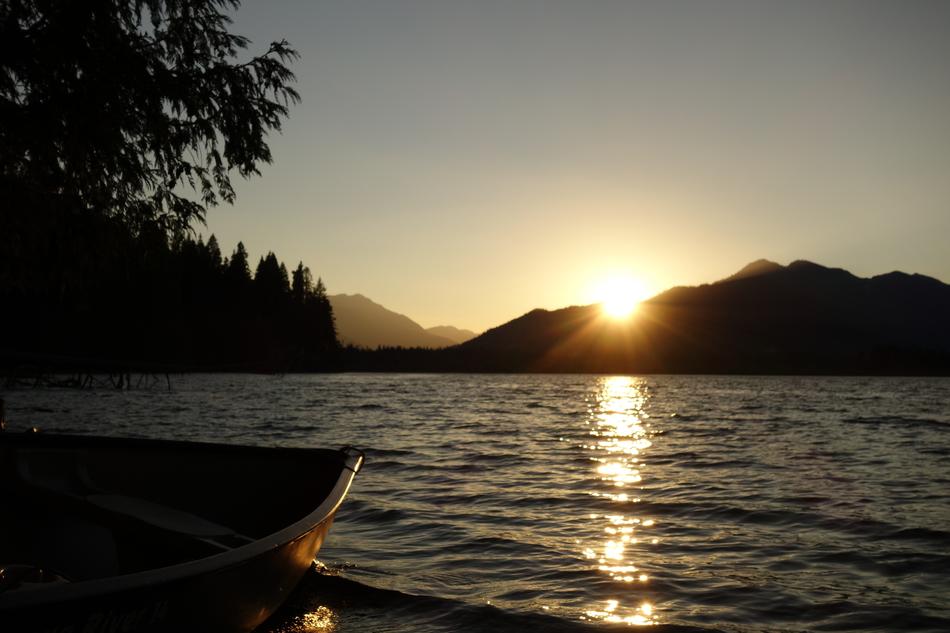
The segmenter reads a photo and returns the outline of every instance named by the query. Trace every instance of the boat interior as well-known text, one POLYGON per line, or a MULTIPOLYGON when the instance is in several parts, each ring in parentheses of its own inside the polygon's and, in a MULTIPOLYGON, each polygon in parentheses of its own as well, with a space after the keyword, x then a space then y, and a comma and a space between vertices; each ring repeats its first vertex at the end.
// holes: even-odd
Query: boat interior
POLYGON ((274 449, 174 442, 0 433, 0 592, 25 583, 76 581, 127 574, 176 564, 220 553, 266 537, 307 516, 329 496, 345 465, 339 451, 315 449, 274 449))

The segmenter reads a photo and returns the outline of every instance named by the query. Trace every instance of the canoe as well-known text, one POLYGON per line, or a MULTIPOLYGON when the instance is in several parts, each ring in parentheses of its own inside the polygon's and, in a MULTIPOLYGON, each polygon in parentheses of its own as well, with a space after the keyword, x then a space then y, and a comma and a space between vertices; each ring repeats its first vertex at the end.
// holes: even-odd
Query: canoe
POLYGON ((312 563, 363 460, 363 453, 350 447, 339 450, 249 447, 203 443, 0 432, 0 591, 0 630, 20 633, 251 632, 281 604, 312 563))

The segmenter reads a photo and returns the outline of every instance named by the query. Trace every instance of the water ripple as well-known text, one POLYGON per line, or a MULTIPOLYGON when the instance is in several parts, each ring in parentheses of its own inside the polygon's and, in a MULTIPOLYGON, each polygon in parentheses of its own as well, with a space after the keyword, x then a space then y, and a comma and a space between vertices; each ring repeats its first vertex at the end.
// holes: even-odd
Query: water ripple
POLYGON ((292 376, 198 375, 173 378, 173 392, 26 390, 4 393, 11 423, 78 432, 291 446, 361 446, 368 459, 320 554, 326 573, 309 575, 292 600, 264 629, 264 633, 323 630, 443 633, 451 631, 600 631, 646 623, 668 631, 949 631, 950 623, 950 381, 943 379, 655 376, 651 377, 345 374, 292 376))

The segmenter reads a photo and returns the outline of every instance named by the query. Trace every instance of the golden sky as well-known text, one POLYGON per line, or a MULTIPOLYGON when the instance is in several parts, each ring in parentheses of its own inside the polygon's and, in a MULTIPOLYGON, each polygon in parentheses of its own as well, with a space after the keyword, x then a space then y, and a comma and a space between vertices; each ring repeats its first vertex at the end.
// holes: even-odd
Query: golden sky
POLYGON ((239 183, 237 205, 210 210, 208 226, 228 253, 242 239, 253 257, 273 249, 290 267, 303 259, 334 293, 361 293, 428 326, 447 324, 483 331, 537 307, 553 308, 590 302, 595 286, 608 275, 632 275, 651 290, 714 281, 763 256, 784 263, 801 257, 868 276, 897 269, 950 279, 950 29, 950 2, 703 1, 613 2, 300 2, 247 2, 235 17, 235 31, 250 36, 259 51, 272 39, 287 38, 302 54, 294 67, 303 99, 271 146, 275 159, 259 178, 239 183))

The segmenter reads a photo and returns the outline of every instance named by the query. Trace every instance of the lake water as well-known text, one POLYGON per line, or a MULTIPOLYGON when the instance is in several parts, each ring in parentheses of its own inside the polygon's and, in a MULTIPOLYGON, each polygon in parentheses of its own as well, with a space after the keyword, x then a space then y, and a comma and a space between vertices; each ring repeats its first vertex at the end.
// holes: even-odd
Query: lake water
POLYGON ((21 390, 5 392, 9 419, 49 430, 291 446, 359 446, 368 457, 319 557, 327 574, 310 574, 294 598, 264 629, 267 633, 334 630, 339 632, 584 631, 653 623, 670 630, 773 631, 950 631, 950 379, 893 378, 343 374, 282 376, 228 375, 172 376, 172 390, 21 390))

